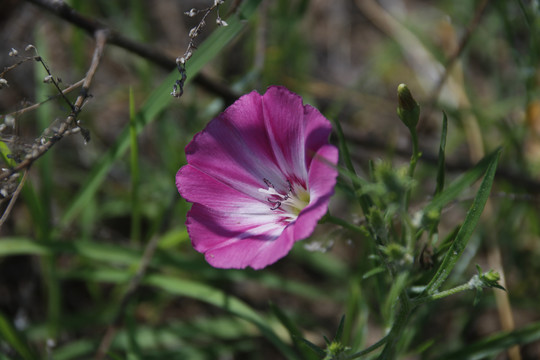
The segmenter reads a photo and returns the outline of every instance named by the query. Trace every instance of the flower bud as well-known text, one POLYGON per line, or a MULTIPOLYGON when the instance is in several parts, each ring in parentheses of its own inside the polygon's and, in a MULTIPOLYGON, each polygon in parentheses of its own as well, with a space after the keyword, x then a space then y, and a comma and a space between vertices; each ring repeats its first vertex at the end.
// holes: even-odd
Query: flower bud
POLYGON ((222 26, 224 27, 228 26, 228 23, 225 21, 220 18, 222 17, 218 17, 216 20, 216 24, 217 22, 218 26, 222 26))
POLYGON ((408 87, 404 84, 400 84, 397 89, 398 95, 398 104, 397 113, 403 123, 410 129, 414 129, 418 123, 419 119, 420 111, 420 107, 413 97, 408 87))
POLYGON ((184 12, 184 14, 190 17, 193 17, 198 14, 199 11, 197 9, 193 8, 190 11, 184 12))

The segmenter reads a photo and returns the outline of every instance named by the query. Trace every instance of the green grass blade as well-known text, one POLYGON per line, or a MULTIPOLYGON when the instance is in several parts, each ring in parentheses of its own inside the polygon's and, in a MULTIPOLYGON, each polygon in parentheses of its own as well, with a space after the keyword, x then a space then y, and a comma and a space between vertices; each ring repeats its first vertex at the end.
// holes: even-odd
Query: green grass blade
MULTIPOLYGON (((55 153, 55 149, 53 149, 42 156, 37 163, 39 174, 39 192, 37 200, 43 210, 40 214, 41 218, 36 223, 40 226, 39 235, 39 240, 48 243, 55 241, 52 235, 52 203, 54 187, 53 180, 53 156, 55 153)), ((47 301, 47 312, 49 327, 49 336, 54 339, 58 336, 61 328, 61 302, 62 294, 57 272, 56 259, 54 255, 47 255, 40 258, 41 270, 46 291, 47 301)), ((41 100, 46 99, 54 88, 50 84, 44 83, 43 78, 49 74, 44 68, 41 62, 35 62, 34 66, 35 70, 35 79, 36 97, 41 100)), ((38 123, 42 131, 49 128, 54 120, 54 116, 52 110, 52 103, 47 103, 41 105, 36 111, 38 123)), ((36 34, 36 44, 39 49, 44 61, 49 58, 49 54, 52 49, 43 32, 38 31, 36 34)), ((52 74, 56 75, 53 68, 52 74)))
POLYGON ((340 320, 340 322, 333 341, 342 342, 343 333, 344 329, 345 320, 346 318, 344 314, 340 320))
POLYGON ((447 118, 446 113, 443 112, 443 120, 442 124, 441 137, 439 149, 437 169, 436 185, 435 196, 439 195, 443 191, 444 187, 445 177, 445 153, 446 147, 447 129, 447 125, 448 121, 447 118))
POLYGON ((0 258, 4 256, 21 255, 47 255, 51 253, 50 248, 46 245, 42 243, 35 242, 27 238, 21 237, 12 237, 8 238, 3 238, 0 242, 0 258))
POLYGON ((16 166, 16 161, 8 156, 11 154, 11 151, 5 142, 1 141, 0 142, 0 157, 7 166, 7 167, 11 168, 15 166, 16 166))
POLYGON ((320 356, 318 357, 322 358, 326 356, 326 352, 321 348, 311 342, 303 338, 299 340, 307 347, 307 348, 311 350, 311 352, 316 356, 320 356))
POLYGON ((459 259, 467 244, 479 220, 485 205, 489 197, 495 174, 501 149, 500 149, 487 158, 491 159, 487 168, 486 173, 475 198, 466 216, 465 220, 458 233, 454 241, 447 252, 440 266, 435 275, 425 289, 424 294, 435 294, 447 278, 459 259))
POLYGON ((13 237, 9 238, 5 238, 0 241, 0 257, 4 256, 23 255, 40 255, 63 254, 75 254, 93 260, 104 262, 109 262, 115 264, 121 264, 130 266, 135 265, 140 261, 141 252, 133 249, 105 243, 77 241, 70 243, 62 242, 48 243, 36 242, 24 237, 13 237))
POLYGON ((492 167, 493 163, 498 161, 498 158, 500 153, 500 149, 485 157, 472 168, 462 176, 453 182, 442 192, 431 201, 423 210, 423 214, 428 214, 432 211, 438 211, 451 202, 458 198, 458 196, 462 194, 464 190, 470 188, 472 184, 486 172, 488 168, 492 167))
POLYGON ((540 322, 536 322, 520 329, 509 332, 501 332, 465 346, 453 352, 442 355, 435 359, 442 360, 450 360, 481 359, 491 357, 515 345, 521 345, 531 343, 540 339, 540 322))
MULTIPOLYGON (((0 258, 8 256, 21 255, 77 255, 82 258, 90 260, 98 266, 105 264, 121 265, 130 267, 139 265, 142 254, 140 249, 93 241, 56 242, 48 244, 37 242, 25 237, 4 237, 0 243, 0 258)), ((338 295, 333 293, 321 294, 319 289, 314 286, 266 272, 256 272, 233 271, 227 274, 229 281, 240 282, 254 281, 270 289, 276 289, 308 299, 328 300, 333 299, 338 295)), ((165 265, 191 272, 195 271, 201 276, 214 281, 219 281, 220 277, 206 265, 199 261, 174 253, 168 248, 157 250, 152 259, 151 266, 162 269, 165 265)), ((340 268, 335 268, 336 272, 345 272, 340 268)))
POLYGON ((132 87, 129 91, 129 106, 130 122, 129 126, 130 138, 130 150, 131 186, 132 184, 131 193, 132 210, 131 219, 131 230, 130 234, 132 243, 136 244, 140 244, 140 236, 141 228, 140 224, 141 214, 139 200, 139 182, 140 176, 138 154, 138 147, 137 138, 135 104, 132 87))
POLYGON ((160 275, 150 275, 145 279, 144 283, 160 288, 173 294, 194 298, 221 308, 256 325, 263 335, 271 342, 289 359, 295 359, 298 357, 291 348, 281 340, 263 318, 254 310, 242 301, 219 290, 204 284, 172 277, 160 275))
POLYGON ((30 360, 37 359, 32 350, 28 346, 26 342, 16 330, 10 323, 8 319, 0 312, 0 336, 11 346, 17 351, 22 358, 26 360, 30 360))
MULTIPOLYGON (((240 318, 248 321, 256 326, 263 336, 264 336, 280 350, 287 359, 297 359, 297 356, 289 345, 279 338, 266 318, 260 315, 246 303, 239 299, 226 293, 219 289, 194 281, 182 279, 176 276, 172 276, 157 274, 152 274, 143 279, 142 284, 153 286, 174 295, 189 297, 220 308, 240 318)), ((124 283, 129 279, 129 275, 124 271, 116 269, 109 269, 105 270, 91 270, 80 272, 70 272, 69 276, 73 278, 79 278, 92 281, 116 283, 124 283)))
MULTIPOLYGON (((207 38, 194 53, 187 66, 188 76, 186 84, 190 82, 196 74, 222 50, 227 44, 239 34, 247 23, 241 19, 251 17, 254 13, 261 0, 251 0, 243 2, 238 14, 227 20, 229 26, 220 28, 207 38)), ((67 226, 81 210, 87 202, 98 190, 115 161, 125 154, 130 143, 130 132, 128 127, 120 134, 117 141, 92 170, 88 179, 65 212, 60 221, 60 228, 67 226)), ((161 111, 163 111, 173 98, 170 94, 172 86, 179 75, 175 69, 165 80, 149 97, 136 115, 136 128, 137 134, 155 119, 161 111)))
POLYGON ((95 351, 98 345, 94 341, 83 339, 85 340, 78 340, 72 341, 58 348, 54 349, 53 353, 54 357, 53 356, 54 360, 68 360, 77 359, 90 358, 90 354, 95 351))
POLYGON ((270 303, 270 309, 272 312, 280 322, 287 330, 291 339, 294 343, 300 352, 303 360, 317 359, 310 348, 306 344, 303 338, 302 333, 293 320, 274 303, 270 303))
POLYGON ((358 182, 353 180, 358 177, 357 176, 351 159, 350 154, 345 138, 340 122, 336 118, 333 122, 335 126, 336 134, 337 135, 340 155, 344 162, 347 169, 350 174, 350 178, 353 184, 353 187, 358 195, 358 200, 364 214, 368 214, 370 206, 373 205, 368 195, 362 193, 361 186, 358 182))

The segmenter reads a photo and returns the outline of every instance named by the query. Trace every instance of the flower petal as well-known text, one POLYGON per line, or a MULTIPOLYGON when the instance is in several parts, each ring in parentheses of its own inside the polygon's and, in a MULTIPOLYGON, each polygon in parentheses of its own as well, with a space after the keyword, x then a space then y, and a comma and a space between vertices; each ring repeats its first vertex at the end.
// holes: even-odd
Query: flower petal
POLYGON ((236 213, 215 211, 195 203, 188 214, 186 225, 194 247, 198 251, 205 254, 205 258, 212 266, 222 268, 244 268, 249 266, 255 269, 260 269, 276 261, 286 255, 292 247, 294 241, 290 235, 282 236, 283 226, 268 220, 271 216, 243 216, 236 213))
POLYGON ((308 206, 301 211, 294 224, 294 235, 295 241, 301 240, 310 236, 318 222, 326 213, 330 199, 334 192, 334 188, 338 172, 332 164, 337 164, 338 158, 338 149, 331 145, 325 145, 318 150, 313 158, 309 172, 309 182, 310 202, 308 206))
POLYGON ((267 92, 263 95, 263 109, 265 125, 276 160, 285 177, 291 181, 297 181, 305 185, 307 178, 307 171, 304 159, 305 148, 304 143, 304 109, 301 97, 291 92, 286 88, 277 86, 273 86, 268 88, 267 92))
POLYGON ((180 169, 176 176, 176 185, 181 195, 189 202, 203 204, 215 210, 224 211, 229 211, 246 214, 268 214, 268 203, 262 194, 255 189, 256 194, 261 199, 257 199, 222 182, 210 176, 199 169, 188 164, 180 169))
POLYGON ((276 163, 263 122, 262 105, 262 96, 255 92, 243 96, 216 118, 212 120, 202 132, 196 135, 186 148, 186 154, 187 160, 190 165, 203 171, 210 176, 238 190, 256 198, 261 196, 256 189, 266 187, 264 180, 266 178, 276 182, 281 176, 281 172, 276 163))
POLYGON ((311 160, 318 149, 322 147, 323 145, 328 144, 328 139, 332 129, 330 122, 315 108, 309 105, 305 105, 304 108, 305 140, 304 138, 305 146, 306 167, 309 168, 311 160))

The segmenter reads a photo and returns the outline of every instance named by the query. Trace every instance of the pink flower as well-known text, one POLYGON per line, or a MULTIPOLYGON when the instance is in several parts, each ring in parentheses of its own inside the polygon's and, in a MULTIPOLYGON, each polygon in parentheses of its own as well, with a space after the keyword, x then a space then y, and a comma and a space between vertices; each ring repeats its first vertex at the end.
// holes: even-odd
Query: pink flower
POLYGON ((285 256, 291 249, 295 242, 306 238, 312 233, 318 221, 325 213, 336 182, 338 150, 327 142, 332 128, 330 122, 311 106, 302 104, 302 98, 283 87, 273 86, 262 96, 255 91, 243 96, 216 118, 212 120, 202 132, 198 133, 186 148, 187 164, 180 169, 176 176, 176 185, 181 195, 193 205, 187 216, 186 226, 195 249, 204 254, 206 259, 212 266, 222 268, 244 268, 249 266, 255 269, 261 269, 285 256))

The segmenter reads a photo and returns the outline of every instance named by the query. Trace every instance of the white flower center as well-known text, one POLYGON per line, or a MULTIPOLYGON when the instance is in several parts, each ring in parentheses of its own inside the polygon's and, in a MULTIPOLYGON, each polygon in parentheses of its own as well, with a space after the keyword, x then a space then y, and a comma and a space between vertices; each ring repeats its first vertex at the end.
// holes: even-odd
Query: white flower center
POLYGON ((267 179, 263 179, 268 188, 267 189, 259 188, 258 191, 267 195, 266 199, 270 205, 270 210, 277 212, 283 216, 286 222, 291 222, 295 220, 300 212, 310 203, 310 194, 301 184, 295 183, 294 187, 289 180, 287 180, 288 186, 286 193, 277 191, 271 182, 267 179))

